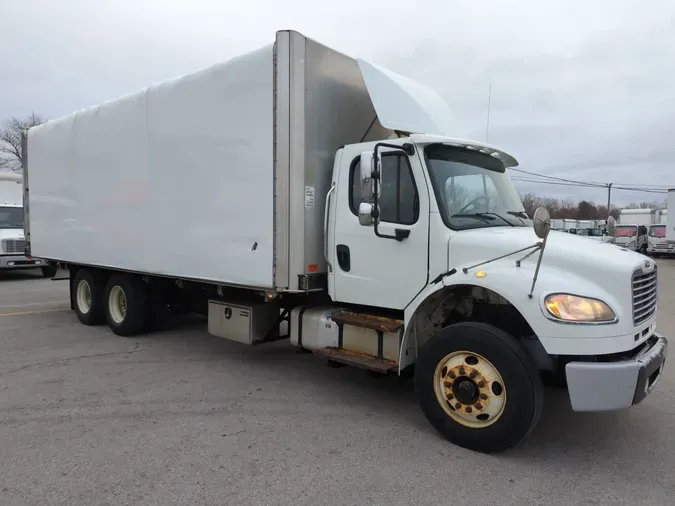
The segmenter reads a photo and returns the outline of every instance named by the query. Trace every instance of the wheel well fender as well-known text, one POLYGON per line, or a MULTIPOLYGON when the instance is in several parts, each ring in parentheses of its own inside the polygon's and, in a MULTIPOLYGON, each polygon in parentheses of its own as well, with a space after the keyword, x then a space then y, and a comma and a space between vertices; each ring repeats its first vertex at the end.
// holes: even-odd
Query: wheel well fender
POLYGON ((539 367, 548 368, 549 357, 520 309, 508 298, 491 288, 474 283, 457 283, 459 284, 434 286, 423 292, 405 311, 406 329, 400 348, 399 361, 399 371, 415 363, 418 350, 437 332, 445 326, 462 321, 477 321, 491 324, 505 331, 522 342, 539 367))

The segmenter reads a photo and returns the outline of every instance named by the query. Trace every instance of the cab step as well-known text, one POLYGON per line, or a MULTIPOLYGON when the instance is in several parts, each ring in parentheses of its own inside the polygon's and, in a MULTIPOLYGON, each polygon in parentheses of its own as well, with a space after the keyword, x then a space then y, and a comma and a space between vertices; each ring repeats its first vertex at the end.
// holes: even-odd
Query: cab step
POLYGON ((398 362, 350 350, 342 349, 335 347, 328 347, 319 349, 313 350, 313 354, 326 358, 330 362, 348 365, 383 374, 396 371, 398 368, 398 362))
POLYGON ((363 328, 385 333, 394 333, 399 331, 404 325, 404 321, 396 319, 373 315, 348 311, 342 311, 332 315, 331 318, 335 323, 342 325, 349 325, 363 328))

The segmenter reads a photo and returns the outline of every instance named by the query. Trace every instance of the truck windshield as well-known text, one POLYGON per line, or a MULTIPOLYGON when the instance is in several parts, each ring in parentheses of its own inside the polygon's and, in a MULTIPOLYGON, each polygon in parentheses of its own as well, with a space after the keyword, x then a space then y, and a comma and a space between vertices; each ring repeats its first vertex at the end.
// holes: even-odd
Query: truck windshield
POLYGON ((615 237, 633 237, 637 235, 637 226, 617 226, 615 230, 615 237))
POLYGON ((24 221, 24 211, 22 207, 8 207, 2 206, 0 209, 0 229, 23 229, 24 221))
POLYGON ((660 225, 658 226, 654 226, 650 227, 649 232, 649 236, 651 237, 660 238, 664 238, 666 235, 666 229, 665 225, 660 225))
POLYGON ((440 144, 431 144, 425 150, 426 162, 441 213, 446 226, 454 230, 504 226, 520 226, 531 227, 532 223, 525 212, 520 199, 507 174, 503 162, 486 154, 457 147, 440 144))

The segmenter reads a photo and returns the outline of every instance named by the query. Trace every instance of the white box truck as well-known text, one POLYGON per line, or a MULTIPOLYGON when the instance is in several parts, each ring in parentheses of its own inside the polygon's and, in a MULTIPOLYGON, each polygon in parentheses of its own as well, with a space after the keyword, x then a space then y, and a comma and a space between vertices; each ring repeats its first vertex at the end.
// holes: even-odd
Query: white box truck
POLYGON ((543 409, 542 377, 566 383, 573 409, 580 411, 616 410, 640 403, 653 389, 662 373, 668 340, 656 333, 657 273, 654 261, 564 233, 552 232, 544 209, 530 222, 507 172, 518 162, 504 150, 481 142, 456 138, 448 108, 436 91, 368 62, 347 56, 292 31, 279 31, 273 44, 229 61, 29 129, 26 134, 28 215, 26 229, 31 253, 69 265, 72 309, 85 326, 106 323, 116 335, 133 336, 162 321, 172 311, 197 311, 207 315, 209 333, 246 344, 264 343, 281 337, 278 327, 282 316, 289 315, 290 344, 327 359, 381 373, 414 371, 416 395, 428 420, 448 440, 479 452, 501 452, 531 433, 543 409))
POLYGON ((24 235, 24 207, 23 200, 24 188, 22 175, 12 172, 0 171, 0 270, 34 269, 39 267, 44 277, 53 277, 57 271, 57 266, 40 259, 25 256, 26 243, 24 235))
POLYGON ((619 224, 616 228, 615 233, 615 244, 624 248, 644 254, 646 254, 648 249, 648 227, 659 222, 657 210, 653 209, 623 209, 620 213, 619 224))

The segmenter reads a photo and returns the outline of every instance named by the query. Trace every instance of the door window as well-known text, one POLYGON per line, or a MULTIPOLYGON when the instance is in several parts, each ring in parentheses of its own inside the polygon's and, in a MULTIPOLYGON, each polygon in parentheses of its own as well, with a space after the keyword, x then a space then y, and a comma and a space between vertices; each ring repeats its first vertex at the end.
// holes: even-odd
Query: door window
MULTIPOLYGON (((411 225, 417 222, 419 215, 419 205, 417 191, 408 157, 398 153, 388 153, 382 155, 380 189, 381 193, 378 201, 380 213, 380 222, 386 222, 407 225, 411 225)), ((351 166, 350 207, 353 214, 358 215, 358 207, 361 202, 360 187, 360 175, 358 169, 360 157, 356 157, 351 166)))

